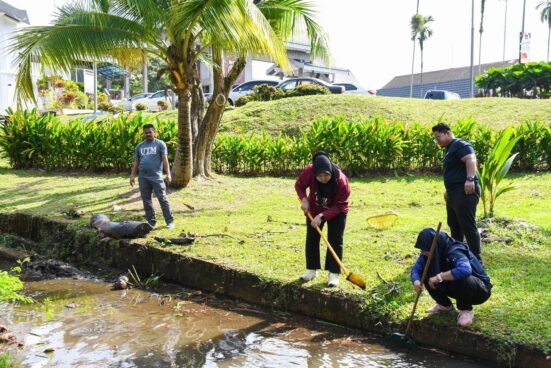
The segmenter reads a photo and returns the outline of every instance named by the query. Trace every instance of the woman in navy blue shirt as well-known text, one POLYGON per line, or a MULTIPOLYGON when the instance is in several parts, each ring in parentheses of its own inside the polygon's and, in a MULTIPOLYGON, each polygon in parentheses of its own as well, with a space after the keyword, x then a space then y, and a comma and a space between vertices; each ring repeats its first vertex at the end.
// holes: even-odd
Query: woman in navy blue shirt
MULTIPOLYGON (((484 303, 491 295, 492 284, 481 263, 469 249, 466 245, 450 237, 444 232, 440 232, 433 258, 430 264, 425 285, 430 295, 437 303, 433 308, 429 309, 426 313, 433 314, 452 311, 454 309, 450 297, 456 299, 456 303, 459 310, 458 325, 463 326, 469 325, 475 320, 472 306, 484 303)), ((416 291, 421 292, 423 287, 421 281, 423 271, 435 234, 435 229, 426 228, 420 232, 414 246, 422 251, 411 272, 411 280, 416 291)))

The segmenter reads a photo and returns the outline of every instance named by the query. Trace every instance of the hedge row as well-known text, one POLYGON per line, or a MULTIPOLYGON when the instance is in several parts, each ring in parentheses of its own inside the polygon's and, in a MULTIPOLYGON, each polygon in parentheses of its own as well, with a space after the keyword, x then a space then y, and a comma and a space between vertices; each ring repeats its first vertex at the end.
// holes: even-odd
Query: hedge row
MULTIPOLYGON (((266 173, 278 174, 297 171, 309 163, 313 152, 320 150, 327 151, 338 165, 352 175, 359 175, 370 172, 382 172, 396 169, 421 171, 442 169, 443 151, 435 145, 430 126, 417 124, 407 125, 401 122, 387 120, 383 118, 372 118, 356 122, 351 122, 342 117, 332 119, 326 118, 316 121, 309 129, 301 131, 296 137, 281 135, 275 138, 266 134, 233 135, 221 133, 217 138, 213 155, 213 165, 218 172, 251 174, 256 175, 266 173)), ((513 152, 521 152, 514 164, 518 169, 534 171, 548 169, 551 163, 551 126, 538 121, 524 123, 515 129, 515 135, 522 136, 513 152)), ((479 162, 483 161, 501 133, 468 118, 459 121, 452 125, 455 135, 471 142, 477 154, 479 162)))
MULTIPOLYGON (((398 169, 420 171, 441 169, 443 152, 434 144, 430 126, 415 124, 408 125, 383 118, 373 118, 352 122, 342 117, 333 119, 325 118, 314 122, 312 126, 295 136, 282 135, 275 137, 262 133, 243 135, 219 134, 216 140, 213 155, 213 166, 219 173, 268 174, 281 174, 298 171, 310 162, 312 153, 318 150, 326 150, 337 163, 351 175, 359 175, 370 172, 380 172, 398 169)), ((50 170, 89 170, 93 171, 110 170, 121 171, 128 170, 132 163, 135 146, 143 140, 142 126, 149 122, 156 126, 159 138, 168 144, 169 160, 173 160, 177 135, 177 124, 173 121, 162 121, 146 118, 140 114, 119 116, 100 123, 79 121, 63 122, 52 116, 42 116, 33 111, 10 115, 5 123, 0 123, 0 146, 14 168, 40 168, 50 170)), ((547 170, 551 164, 551 125, 536 121, 524 123, 515 128, 515 135, 522 136, 513 151, 520 153, 515 163, 515 167, 525 170, 547 170)), ((455 135, 471 142, 476 150, 479 162, 483 162, 487 154, 501 133, 467 118, 452 124, 455 135)))

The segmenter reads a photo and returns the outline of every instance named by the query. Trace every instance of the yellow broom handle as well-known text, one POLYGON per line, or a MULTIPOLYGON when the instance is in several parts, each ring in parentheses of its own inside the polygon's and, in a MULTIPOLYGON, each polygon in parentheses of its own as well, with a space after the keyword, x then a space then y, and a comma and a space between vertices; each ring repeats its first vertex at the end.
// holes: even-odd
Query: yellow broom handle
MULTIPOLYGON (((324 241, 331 254, 332 254, 335 260, 341 268, 346 276, 350 275, 348 270, 347 270, 342 262, 339 258, 321 230, 317 225, 316 229, 319 234, 324 241)), ((313 222, 313 218, 310 212, 308 210, 307 215, 311 222, 312 220, 313 222)))

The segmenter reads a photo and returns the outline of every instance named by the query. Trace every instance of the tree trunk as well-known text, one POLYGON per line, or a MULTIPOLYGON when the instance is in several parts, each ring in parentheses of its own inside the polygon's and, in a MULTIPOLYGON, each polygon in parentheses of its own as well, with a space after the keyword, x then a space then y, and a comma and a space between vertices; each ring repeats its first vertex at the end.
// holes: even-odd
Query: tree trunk
POLYGON ((420 54, 420 65, 421 69, 420 76, 420 97, 422 100, 423 96, 423 50, 421 47, 420 54))
POLYGON ((192 151, 191 107, 191 96, 189 88, 176 89, 179 98, 178 107, 178 144, 176 150, 175 161, 173 167, 174 172, 172 186, 176 188, 182 188, 187 186, 192 177, 193 170, 192 151))
POLYGON ((224 111, 227 98, 233 85, 245 67, 246 63, 246 57, 238 57, 231 70, 225 78, 221 67, 215 67, 218 65, 222 66, 223 58, 222 51, 214 47, 213 50, 213 59, 215 66, 213 70, 214 87, 213 92, 213 97, 200 126, 196 144, 196 152, 194 161, 195 165, 194 176, 212 177, 211 166, 212 151, 215 139, 224 111))
MULTIPOLYGON (((215 109, 212 114, 212 119, 209 119, 208 124, 206 128, 208 133, 206 143, 204 166, 204 172, 207 177, 211 177, 211 166, 212 150, 214 146, 215 138, 219 128, 224 111, 224 106, 219 109, 215 109)), ((246 66, 246 56, 239 56, 227 77, 224 80, 223 91, 226 101, 233 85, 246 66)))
MULTIPOLYGON (((203 119, 205 111, 205 104, 203 92, 201 87, 201 83, 199 71, 199 67, 198 63, 194 66, 193 77, 193 82, 191 92, 191 116, 192 138, 194 143, 196 142, 199 130, 199 125, 203 119)), ((194 148, 194 158, 196 151, 194 148)))

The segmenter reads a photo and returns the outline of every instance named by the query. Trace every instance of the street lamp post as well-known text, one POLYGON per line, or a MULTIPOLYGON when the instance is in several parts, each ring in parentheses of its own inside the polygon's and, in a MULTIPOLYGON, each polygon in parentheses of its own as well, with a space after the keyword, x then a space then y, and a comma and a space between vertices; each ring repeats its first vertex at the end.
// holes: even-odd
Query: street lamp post
POLYGON ((525 16, 526 4, 526 0, 524 0, 523 3, 523 9, 522 24, 522 28, 519 39, 519 53, 518 62, 520 65, 522 58, 522 43, 524 35, 525 27, 525 16))
POLYGON ((474 96, 474 68, 473 70, 474 62, 474 10, 475 2, 476 1, 472 0, 471 19, 471 44, 470 65, 470 97, 473 98, 474 96))

